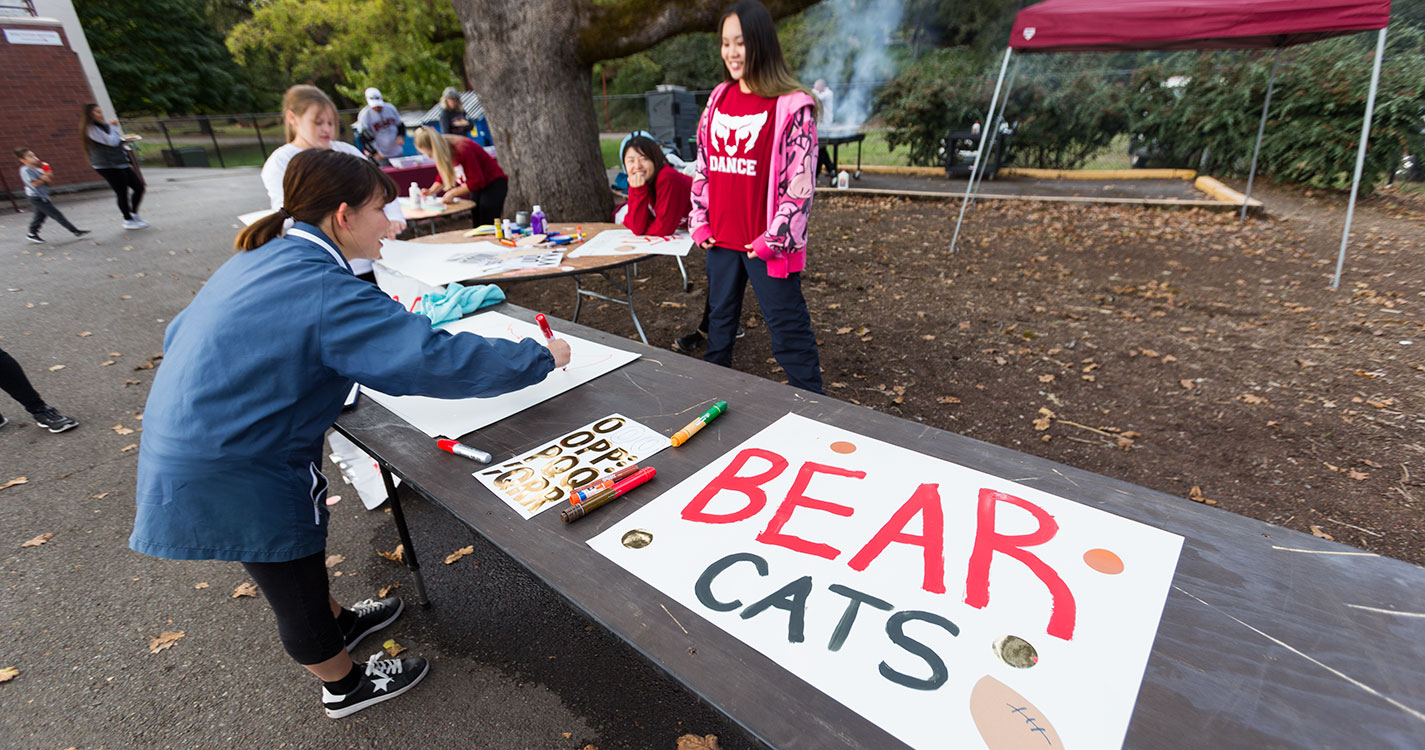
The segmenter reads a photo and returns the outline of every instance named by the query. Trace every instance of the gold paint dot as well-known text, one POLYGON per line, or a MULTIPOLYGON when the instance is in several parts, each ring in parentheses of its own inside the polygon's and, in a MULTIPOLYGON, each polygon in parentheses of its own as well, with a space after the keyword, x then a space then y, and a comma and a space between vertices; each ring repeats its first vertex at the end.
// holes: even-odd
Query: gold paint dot
POLYGON ((840 454, 849 454, 855 452, 857 448, 854 444, 843 441, 835 441, 830 446, 831 450, 840 454))

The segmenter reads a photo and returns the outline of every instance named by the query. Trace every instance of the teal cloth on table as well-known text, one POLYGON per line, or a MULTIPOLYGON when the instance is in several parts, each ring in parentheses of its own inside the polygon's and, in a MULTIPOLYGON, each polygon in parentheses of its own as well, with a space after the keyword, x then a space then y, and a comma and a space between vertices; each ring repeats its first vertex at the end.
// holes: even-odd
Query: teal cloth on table
POLYGON ((497 285, 483 285, 464 287, 456 281, 447 285, 445 292, 426 296, 421 301, 418 312, 432 319, 432 327, 438 327, 446 323, 458 320, 480 308, 497 304, 505 300, 505 294, 497 285))

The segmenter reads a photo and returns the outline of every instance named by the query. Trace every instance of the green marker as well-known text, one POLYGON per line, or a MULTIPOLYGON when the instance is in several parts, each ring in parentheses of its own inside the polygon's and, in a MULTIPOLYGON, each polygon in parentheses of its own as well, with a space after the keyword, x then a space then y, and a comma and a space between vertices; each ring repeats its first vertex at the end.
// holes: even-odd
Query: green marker
POLYGON ((672 437, 671 441, 672 447, 679 447, 687 441, 709 423, 728 410, 728 405, 727 401, 717 401, 709 410, 691 422, 672 437))

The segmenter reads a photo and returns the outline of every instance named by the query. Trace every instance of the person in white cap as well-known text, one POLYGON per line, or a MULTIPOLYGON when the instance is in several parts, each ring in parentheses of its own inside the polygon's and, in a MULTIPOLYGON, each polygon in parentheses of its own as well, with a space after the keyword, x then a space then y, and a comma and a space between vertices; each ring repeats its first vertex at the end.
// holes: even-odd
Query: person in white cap
POLYGON ((378 89, 372 87, 365 90, 366 107, 359 112, 357 119, 358 133, 367 151, 378 163, 385 164, 388 159, 401 156, 403 152, 405 129, 397 109, 385 101, 378 89))

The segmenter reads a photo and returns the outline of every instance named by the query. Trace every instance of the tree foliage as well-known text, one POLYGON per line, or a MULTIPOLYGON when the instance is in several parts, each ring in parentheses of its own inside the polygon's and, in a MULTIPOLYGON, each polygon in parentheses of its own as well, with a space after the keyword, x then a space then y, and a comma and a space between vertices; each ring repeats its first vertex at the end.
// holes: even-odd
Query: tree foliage
POLYGON ((205 17, 201 0, 75 0, 74 5, 116 110, 126 114, 179 114, 246 111, 252 104, 248 85, 212 24, 205 17))
MULTIPOLYGON (((1258 171, 1284 181, 1325 188, 1346 188, 1351 184, 1369 83, 1374 47, 1362 38, 1345 37, 1283 50, 1259 162, 1258 171)), ((1184 86, 1165 86, 1169 77, 1183 69, 1167 63, 1148 66, 1137 72, 1129 105, 1132 132, 1157 145, 1162 160, 1195 168, 1200 162, 1215 174, 1245 175, 1248 171, 1271 67, 1271 53, 1201 53, 1186 71, 1184 86)), ((1361 188, 1367 193, 1386 176, 1402 152, 1421 153, 1425 120, 1425 56, 1421 55, 1422 35, 1417 29, 1394 29, 1383 68, 1361 188)))
POLYGON ((464 36, 451 4, 438 0, 275 0, 255 6, 250 18, 235 25, 227 38, 228 48, 251 73, 264 107, 275 108, 283 91, 294 83, 312 83, 337 94, 340 104, 360 103, 365 87, 377 86, 388 100, 398 104, 434 104, 444 86, 463 87, 464 36))

